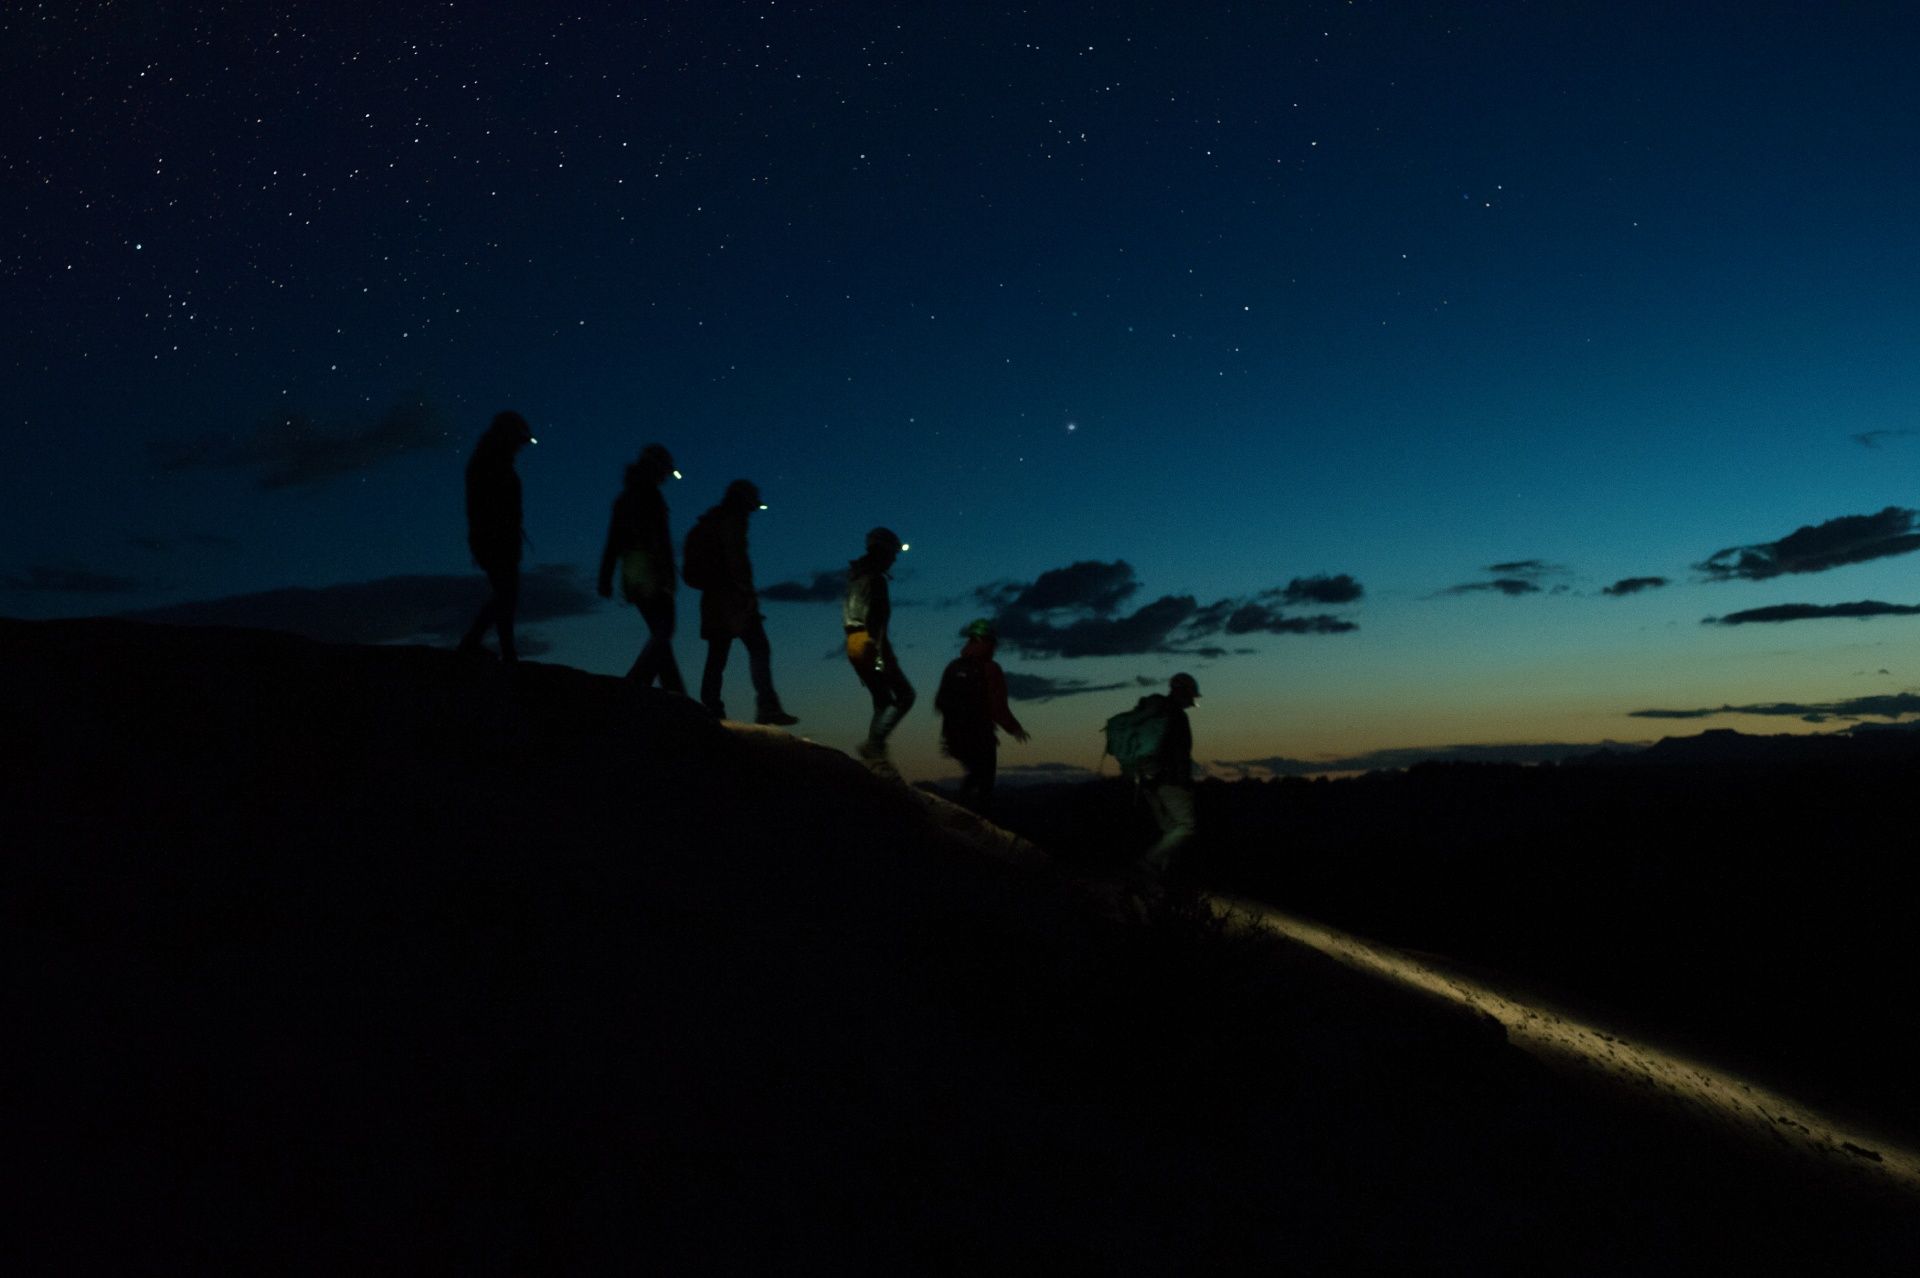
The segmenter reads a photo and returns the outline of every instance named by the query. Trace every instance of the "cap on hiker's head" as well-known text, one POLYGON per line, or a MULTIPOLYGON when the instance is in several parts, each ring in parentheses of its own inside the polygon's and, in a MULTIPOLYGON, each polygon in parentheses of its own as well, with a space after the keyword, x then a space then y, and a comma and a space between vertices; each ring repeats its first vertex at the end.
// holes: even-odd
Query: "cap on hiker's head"
POLYGON ((969 622, 963 630, 963 634, 970 639, 997 640, 997 630, 991 621, 985 618, 978 618, 969 622))
POLYGON ((644 469, 678 477, 678 473, 671 455, 663 445, 656 443, 650 443, 642 449, 637 460, 638 465, 644 469))
POLYGON ((752 481, 744 479, 737 479, 728 486, 723 499, 727 504, 743 507, 750 510, 766 508, 762 502, 760 491, 752 481))
POLYGON ((506 410, 496 414, 490 425, 488 433, 494 436, 513 440, 514 442, 537 443, 525 418, 518 411, 506 410))
POLYGON ((871 554, 877 551, 890 550, 897 553, 905 549, 905 545, 893 531, 885 527, 875 527, 866 534, 865 541, 866 550, 871 554))
POLYGON ((1170 692, 1182 693, 1197 700, 1200 695, 1196 680, 1189 674, 1183 672, 1175 674, 1170 680, 1169 685, 1170 692))

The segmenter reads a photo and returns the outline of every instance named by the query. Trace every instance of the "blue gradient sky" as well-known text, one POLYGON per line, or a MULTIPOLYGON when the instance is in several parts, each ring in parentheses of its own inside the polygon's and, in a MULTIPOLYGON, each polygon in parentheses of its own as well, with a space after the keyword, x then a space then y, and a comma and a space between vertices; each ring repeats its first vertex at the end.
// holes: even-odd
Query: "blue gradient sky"
MULTIPOLYGON (((1089 658, 1003 652, 1009 670, 1118 689, 1016 706, 1035 734, 1002 762, 1094 762, 1101 719, 1179 667, 1199 677, 1198 753, 1215 760, 1333 760, 1406 745, 1648 739, 1701 726, 1829 730, 1790 713, 1659 722, 1628 712, 1784 703, 1811 708, 1920 688, 1914 616, 1704 626, 1701 620, 1777 604, 1920 603, 1904 545, 1821 571, 1708 581, 1707 557, 1847 516, 1910 511, 1920 443, 1920 102, 1912 74, 1920 20, 1909 5, 1382 4, 947 7, 676 3, 539 9, 504 5, 11 5, 0 21, 17 106, 0 125, 10 216, 0 242, 8 289, 0 613, 30 617, 133 611, 295 586, 342 587, 408 573, 467 579, 459 469, 493 410, 518 407, 542 439, 522 460, 533 561, 572 564, 589 581, 621 468, 650 439, 672 447, 687 478, 669 489, 678 533, 737 475, 757 479, 771 505, 752 530, 762 587, 844 565, 876 522, 914 543, 895 582, 904 665, 928 694, 980 587, 1087 561, 1128 563, 1139 585, 1116 616, 1168 595, 1246 601, 1299 577, 1350 573, 1366 592, 1352 605, 1286 609, 1354 623, 1344 634, 1245 634, 1089 658), (270 423, 292 412, 359 448, 294 448, 270 423), (1537 591, 1445 593, 1535 560, 1537 591), (430 426, 368 437, 395 404, 421 401, 430 426), (1599 591, 1632 576, 1669 583, 1620 598, 1599 591)), ((847 745, 866 716, 828 604, 768 604, 778 680, 808 736, 847 745)), ((642 635, 631 609, 600 607, 530 627, 553 645, 546 659, 624 671, 642 635)), ((897 750, 910 773, 942 772, 925 708, 904 726, 897 750)), ((679 658, 697 668, 701 645, 685 625, 679 658)))

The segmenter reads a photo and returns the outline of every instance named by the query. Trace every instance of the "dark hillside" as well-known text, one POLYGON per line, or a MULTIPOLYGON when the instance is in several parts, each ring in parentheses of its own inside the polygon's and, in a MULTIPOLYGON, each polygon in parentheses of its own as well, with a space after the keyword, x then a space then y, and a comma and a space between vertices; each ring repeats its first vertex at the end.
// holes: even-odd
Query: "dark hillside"
MULTIPOLYGON (((1669 741, 1642 753, 1560 765, 1437 763, 1345 780, 1206 783, 1200 795, 1203 842, 1193 862, 1208 886, 1260 898, 1395 944, 1469 959, 1625 1016, 1664 1040, 1771 1079, 1799 1094, 1920 1142, 1920 1054, 1905 1026, 1907 993, 1920 986, 1920 956, 1913 925, 1920 880, 1912 852, 1920 742, 1910 733, 1761 738, 1718 732, 1669 741)), ((1009 826, 1091 863, 1131 837, 1124 789, 1113 783, 1014 792, 1002 809, 1009 826)))
POLYGON ((1751 1151, 1582 1094, 1543 1073, 1486 1028, 1289 947, 1228 939, 1196 913, 1166 912, 1151 927, 1111 923, 1046 871, 997 860, 914 793, 795 738, 714 724, 686 702, 559 667, 503 668, 436 650, 326 646, 277 635, 90 622, 0 623, 0 808, 5 814, 11 1036, 21 1070, 6 1106, 18 1211, 34 1226, 9 1252, 22 1271, 594 1271, 1170 1272, 1237 1269, 1582 1273, 1868 1265, 1906 1254, 1908 1208, 1776 1167, 1751 1151))

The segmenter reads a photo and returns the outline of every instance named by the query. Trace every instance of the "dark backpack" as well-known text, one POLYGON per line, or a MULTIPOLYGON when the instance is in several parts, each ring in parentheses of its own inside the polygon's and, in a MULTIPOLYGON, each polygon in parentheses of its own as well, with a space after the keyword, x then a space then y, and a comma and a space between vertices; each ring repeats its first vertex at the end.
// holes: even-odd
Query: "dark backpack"
POLYGON ((944 670, 935 696, 935 710, 944 718, 949 734, 976 731, 990 723, 991 718, 987 672, 984 662, 963 656, 953 659, 944 670))
POLYGON ((681 579, 689 586, 697 590, 706 591, 721 583, 725 573, 718 530, 711 513, 700 517, 689 531, 684 543, 681 568, 681 579))
POLYGON ((1105 722, 1106 751, 1116 759, 1123 775, 1136 776, 1151 770, 1159 762, 1170 718, 1165 697, 1160 694, 1151 694, 1141 698, 1133 709, 1112 716, 1105 722))

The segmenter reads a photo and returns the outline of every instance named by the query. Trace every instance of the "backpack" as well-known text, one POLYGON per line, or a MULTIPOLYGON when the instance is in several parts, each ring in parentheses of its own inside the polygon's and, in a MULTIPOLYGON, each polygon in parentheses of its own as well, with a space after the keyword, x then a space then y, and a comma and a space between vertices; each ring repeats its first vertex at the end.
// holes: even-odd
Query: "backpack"
POLYGON ((943 673, 935 697, 935 711, 944 718, 949 733, 976 730, 990 722, 989 690, 985 662, 958 656, 948 664, 943 673))
POLYGON ((681 568, 681 578, 689 586, 697 590, 706 591, 722 583, 725 572, 718 532, 710 511, 695 523, 685 539, 681 568))
POLYGON ((1140 699, 1134 708, 1112 716, 1105 722, 1106 751, 1116 759, 1123 775, 1138 776, 1151 769, 1159 762, 1169 720, 1165 697, 1160 694, 1151 694, 1140 699))

